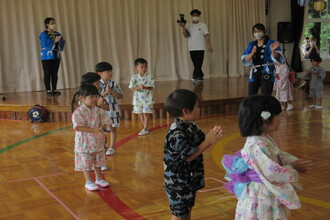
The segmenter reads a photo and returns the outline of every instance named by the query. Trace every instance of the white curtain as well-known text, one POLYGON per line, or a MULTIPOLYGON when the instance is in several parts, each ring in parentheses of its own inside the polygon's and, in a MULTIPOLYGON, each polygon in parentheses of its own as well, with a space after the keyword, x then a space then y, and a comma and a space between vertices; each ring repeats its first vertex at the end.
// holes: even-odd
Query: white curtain
POLYGON ((134 60, 139 57, 147 59, 149 63, 148 73, 154 74, 156 81, 187 79, 191 78, 193 68, 187 48, 187 39, 183 37, 182 30, 176 22, 179 13, 184 13, 190 22, 190 10, 196 8, 202 11, 201 22, 207 23, 210 33, 210 37, 214 52, 205 54, 203 69, 206 78, 240 76, 245 73, 240 61, 240 57, 247 44, 252 38, 251 27, 258 22, 265 23, 264 0, 0 0, 0 92, 11 92, 44 90, 43 79, 43 73, 40 58, 40 48, 38 36, 44 29, 43 21, 47 17, 54 17, 57 24, 57 29, 63 36, 66 41, 66 46, 62 56, 62 60, 59 71, 58 89, 73 88, 79 86, 80 76, 88 71, 94 71, 95 64, 101 61, 110 62, 114 68, 113 79, 121 83, 127 83, 134 72, 134 60))

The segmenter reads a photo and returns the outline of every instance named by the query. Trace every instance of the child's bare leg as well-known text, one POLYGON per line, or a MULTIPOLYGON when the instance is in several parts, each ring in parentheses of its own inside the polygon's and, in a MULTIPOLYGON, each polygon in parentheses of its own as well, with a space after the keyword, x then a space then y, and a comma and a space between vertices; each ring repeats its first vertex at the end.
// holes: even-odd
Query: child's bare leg
POLYGON ((313 104, 316 105, 317 105, 316 102, 316 98, 314 96, 313 100, 313 104))
POLYGON ((188 215, 184 217, 180 218, 173 215, 172 216, 171 220, 190 220, 191 218, 191 210, 188 215))
POLYGON ((143 113, 144 117, 144 129, 147 130, 148 130, 149 126, 149 114, 147 113, 143 113))
POLYGON ((140 113, 139 115, 138 113, 138 116, 143 126, 143 128, 145 128, 145 124, 144 113, 140 113))
POLYGON ((320 98, 316 98, 316 102, 315 100, 316 104, 316 105, 321 106, 322 104, 322 99, 320 98))
POLYGON ((92 178, 91 173, 90 171, 84 171, 84 178, 85 176, 86 183, 93 182, 92 178))
POLYGON ((117 136, 117 127, 112 127, 111 132, 111 137, 110 148, 112 146, 113 148, 116 142, 117 136))
POLYGON ((100 180, 103 179, 101 171, 101 167, 94 167, 95 177, 96 175, 96 180, 100 180))

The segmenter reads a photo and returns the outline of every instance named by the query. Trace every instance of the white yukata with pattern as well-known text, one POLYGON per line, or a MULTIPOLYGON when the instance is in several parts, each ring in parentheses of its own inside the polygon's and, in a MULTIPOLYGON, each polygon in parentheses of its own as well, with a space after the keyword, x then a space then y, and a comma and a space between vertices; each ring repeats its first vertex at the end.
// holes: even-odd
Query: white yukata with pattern
MULTIPOLYGON (((153 95, 153 90, 142 89, 140 90, 135 90, 133 96, 133 104, 134 108, 133 109, 133 113, 139 114, 142 113, 153 113, 153 106, 154 102, 153 95)), ((146 87, 151 87, 155 88, 155 84, 153 76, 150 74, 144 74, 142 77, 139 73, 134 75, 133 75, 130 81, 129 88, 134 88, 139 86, 142 84, 146 87)))
POLYGON ((286 220, 290 214, 289 209, 298 209, 301 205, 295 189, 302 189, 302 186, 298 183, 299 175, 297 171, 289 164, 297 159, 297 158, 285 152, 280 150, 270 136, 248 136, 245 145, 241 151, 242 157, 251 169, 255 170, 262 182, 263 183, 251 182, 247 185, 238 199, 235 217, 236 220, 286 220))

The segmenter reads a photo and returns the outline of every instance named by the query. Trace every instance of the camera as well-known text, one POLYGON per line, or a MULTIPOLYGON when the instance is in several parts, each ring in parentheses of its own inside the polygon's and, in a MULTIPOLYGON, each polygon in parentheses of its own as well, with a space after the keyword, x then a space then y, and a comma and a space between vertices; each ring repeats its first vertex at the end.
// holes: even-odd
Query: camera
POLYGON ((187 20, 184 19, 184 14, 179 14, 180 18, 180 19, 177 20, 177 23, 182 23, 186 24, 187 20))

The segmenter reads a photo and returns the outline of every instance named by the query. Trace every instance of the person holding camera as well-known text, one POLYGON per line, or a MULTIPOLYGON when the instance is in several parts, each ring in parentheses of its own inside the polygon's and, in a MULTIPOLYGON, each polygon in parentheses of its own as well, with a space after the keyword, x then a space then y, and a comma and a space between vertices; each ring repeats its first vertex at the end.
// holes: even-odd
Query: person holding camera
POLYGON ((183 33, 184 37, 188 38, 188 48, 192 62, 193 62, 194 68, 192 80, 194 82, 202 82, 203 80, 202 63, 203 65, 205 46, 205 41, 209 52, 214 52, 210 42, 209 36, 209 32, 206 24, 199 21, 201 13, 198 9, 193 9, 190 13, 193 22, 186 25, 185 19, 184 21, 183 15, 180 15, 182 19, 178 21, 179 25, 183 28, 183 33))
POLYGON ((310 59, 314 57, 319 56, 320 52, 318 49, 315 38, 311 38, 309 41, 309 45, 310 46, 306 47, 306 50, 305 57, 303 58, 310 59))
POLYGON ((281 44, 277 41, 272 40, 266 35, 266 30, 264 25, 260 23, 253 25, 252 32, 256 39, 255 41, 251 41, 242 56, 242 62, 244 66, 251 66, 250 74, 249 76, 248 95, 250 96, 258 93, 260 86, 262 95, 271 95, 272 93, 275 79, 274 72, 275 70, 274 63, 285 63, 285 58, 281 52, 279 45, 281 44))

